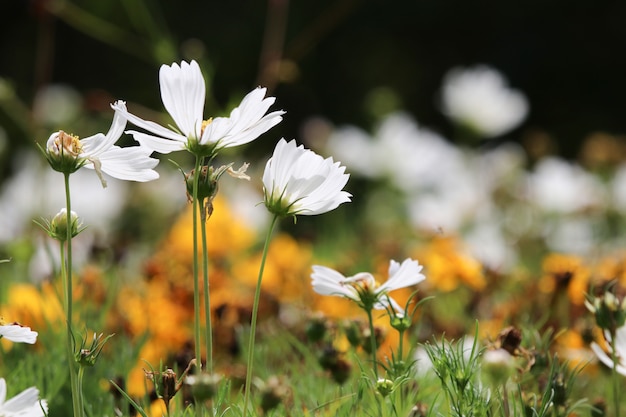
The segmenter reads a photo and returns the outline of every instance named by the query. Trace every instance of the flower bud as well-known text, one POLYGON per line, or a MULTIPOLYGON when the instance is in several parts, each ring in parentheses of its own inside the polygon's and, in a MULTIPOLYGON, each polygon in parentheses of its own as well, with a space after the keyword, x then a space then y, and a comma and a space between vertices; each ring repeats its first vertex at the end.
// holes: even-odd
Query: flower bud
POLYGON ((513 356, 506 350, 502 348, 498 349, 492 349, 485 352, 483 356, 482 369, 483 373, 495 387, 502 386, 513 374, 515 370, 515 365, 513 356))
POLYGON ((388 379, 380 378, 376 383, 376 388, 379 393, 384 397, 386 397, 393 392, 394 386, 394 382, 388 379))
MULTIPOLYGON (((64 207, 57 215, 55 215, 49 223, 49 227, 44 227, 51 237, 62 242, 66 241, 68 236, 68 220, 67 211, 64 207)), ((82 230, 82 222, 74 211, 70 211, 70 238, 72 238, 79 234, 82 230)))
POLYGON ((326 334, 327 328, 327 321, 325 317, 321 315, 313 315, 309 320, 306 326, 305 332, 307 337, 309 341, 313 342, 317 342, 323 339, 326 334))
POLYGON ((613 331, 622 326, 626 323, 626 298, 620 302, 618 298, 612 293, 607 291, 603 296, 594 298, 590 300, 586 300, 585 304, 589 311, 593 313, 595 317, 597 325, 601 328, 606 330, 613 331))
POLYGON ((193 397, 199 402, 204 402, 212 399, 217 393, 222 378, 219 374, 202 373, 195 375, 190 375, 185 378, 185 383, 190 386, 193 397))
POLYGON ((399 332, 403 332, 409 329, 412 323, 411 317, 398 313, 391 317, 390 323, 391 327, 395 329, 399 332))
POLYGON ((261 389, 261 407, 264 413, 266 413, 275 408, 289 396, 289 386, 282 380, 275 376, 271 376, 261 389))

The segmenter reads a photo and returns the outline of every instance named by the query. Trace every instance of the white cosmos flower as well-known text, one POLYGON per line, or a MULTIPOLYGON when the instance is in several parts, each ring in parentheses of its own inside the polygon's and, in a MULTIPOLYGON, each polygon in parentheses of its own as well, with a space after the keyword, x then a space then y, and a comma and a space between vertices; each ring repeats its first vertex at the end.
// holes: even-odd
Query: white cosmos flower
POLYGON ((528 112, 528 101, 521 92, 509 88, 503 76, 495 69, 485 66, 479 66, 471 69, 463 68, 455 68, 449 71, 444 78, 441 96, 443 113, 459 124, 468 127, 478 134, 488 138, 501 135, 518 126, 525 118, 528 112))
POLYGON ((423 281, 425 277, 421 272, 423 267, 415 260, 407 258, 401 264, 394 260, 390 261, 388 280, 380 286, 371 273, 367 272, 361 272, 347 278, 340 273, 328 267, 317 265, 313 265, 312 282, 313 290, 319 294, 344 297, 354 301, 367 311, 372 308, 379 309, 385 309, 390 305, 398 312, 403 314, 403 310, 394 299, 387 294, 391 291, 411 286, 423 281))
POLYGON ((282 137, 277 144, 272 156, 267 162, 263 176, 263 182, 266 207, 274 214, 279 216, 312 215, 320 214, 333 210, 343 203, 350 201, 351 194, 342 190, 349 178, 349 174, 345 174, 345 168, 331 158, 323 158, 312 151, 296 145, 295 139, 287 143, 282 137))
POLYGON ((22 343, 35 344, 38 334, 36 331, 32 331, 30 327, 22 326, 17 323, 6 325, 0 325, 0 339, 4 338, 13 342, 22 343))
MULTIPOLYGON (((616 371, 622 375, 626 376, 626 326, 622 326, 616 330, 616 338, 615 342, 616 354, 618 361, 616 368, 616 371)), ((595 342, 591 342, 591 348, 601 362, 613 369, 614 363, 610 356, 611 354, 611 337, 610 332, 606 331, 604 333, 607 342, 608 354, 595 342)))
POLYGON ((23 391, 9 400, 6 400, 7 390, 6 382, 4 378, 0 378, 0 416, 5 417, 43 417, 47 414, 48 409, 46 400, 39 400, 39 392, 37 388, 31 387, 23 391))
POLYGON ((158 160, 150 157, 152 151, 148 148, 141 146, 124 147, 114 146, 121 136, 126 126, 126 119, 119 114, 126 109, 125 102, 117 101, 112 107, 116 109, 112 124, 107 134, 99 133, 81 140, 76 136, 60 131, 53 133, 49 138, 46 145, 48 160, 54 169, 61 172, 71 173, 83 167, 94 169, 100 178, 104 188, 107 184, 102 175, 103 172, 115 178, 143 182, 158 179, 158 173, 152 169, 158 164, 158 160))
POLYGON ((195 154, 206 156, 212 155, 220 149, 245 144, 254 140, 281 121, 284 111, 276 111, 265 114, 275 101, 274 97, 265 98, 266 88, 257 88, 246 95, 239 106, 232 111, 229 117, 218 117, 204 121, 203 117, 205 98, 205 83, 197 61, 186 62, 182 61, 180 65, 174 63, 170 66, 162 64, 159 74, 162 103, 176 124, 175 129, 166 128, 156 123, 144 120, 128 112, 124 109, 119 109, 130 122, 151 133, 148 134, 136 131, 129 131, 138 142, 162 154, 186 149, 195 154))

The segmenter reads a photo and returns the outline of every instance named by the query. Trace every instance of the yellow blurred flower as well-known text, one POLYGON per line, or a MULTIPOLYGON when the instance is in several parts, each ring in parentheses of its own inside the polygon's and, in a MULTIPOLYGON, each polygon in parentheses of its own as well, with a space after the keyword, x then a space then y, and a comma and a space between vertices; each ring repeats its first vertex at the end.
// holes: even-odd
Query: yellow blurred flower
POLYGON ((539 283, 539 287, 540 291, 550 294, 561 291, 565 291, 572 304, 579 306, 583 305, 588 289, 590 277, 590 269, 584 264, 582 259, 576 256, 572 255, 554 253, 545 257, 542 264, 542 269, 543 275, 539 283))
POLYGON ((461 285, 465 285, 475 290, 482 290, 486 284, 482 266, 480 262, 465 252, 457 238, 452 236, 436 236, 426 246, 418 248, 414 252, 414 258, 419 259, 421 264, 424 265, 424 273, 428 279, 424 282, 424 286, 430 286, 437 290, 446 292, 454 290, 461 285))

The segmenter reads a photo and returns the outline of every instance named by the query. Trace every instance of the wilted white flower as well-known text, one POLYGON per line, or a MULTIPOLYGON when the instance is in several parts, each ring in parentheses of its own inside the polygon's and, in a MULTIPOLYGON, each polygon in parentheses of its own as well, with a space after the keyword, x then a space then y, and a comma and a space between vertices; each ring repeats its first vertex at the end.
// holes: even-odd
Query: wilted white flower
POLYGON ((388 281, 381 285, 377 282, 370 272, 361 272, 347 278, 340 273, 328 267, 317 265, 313 265, 312 282, 313 290, 319 294, 344 297, 354 301, 366 310, 375 309, 385 309, 390 306, 399 313, 403 313, 403 310, 395 300, 388 295, 390 291, 411 286, 423 281, 425 277, 421 272, 423 267, 415 260, 407 258, 401 264, 394 260, 390 261, 388 281))
POLYGON ((35 344, 38 334, 37 332, 31 330, 31 327, 23 326, 17 323, 7 324, 9 325, 0 324, 0 339, 4 338, 13 342, 22 343, 35 344))
POLYGON ((245 144, 254 140, 281 121, 284 111, 276 111, 265 114, 275 100, 274 96, 265 98, 266 88, 257 88, 246 95, 239 106, 232 111, 229 117, 220 117, 204 120, 203 116, 205 100, 205 83, 197 61, 186 62, 182 61, 180 65, 174 63, 170 66, 162 64, 159 74, 162 103, 176 124, 176 128, 167 128, 153 122, 144 120, 128 112, 123 108, 117 108, 130 122, 143 129, 147 130, 150 134, 134 131, 129 131, 138 142, 157 152, 165 154, 186 149, 198 156, 211 156, 221 149, 245 144))
POLYGON ((333 210, 343 203, 350 201, 351 194, 342 190, 349 178, 349 174, 345 174, 345 168, 331 158, 325 159, 310 150, 306 149, 301 145, 297 146, 295 140, 288 142, 281 138, 277 144, 272 156, 267 162, 263 176, 265 204, 269 211, 278 216, 313 215, 320 214, 333 210))
POLYGON ((106 187, 106 182, 101 173, 105 173, 115 178, 143 182, 153 180, 159 177, 153 169, 158 163, 158 159, 150 158, 151 150, 142 146, 135 146, 122 148, 114 145, 122 134, 126 126, 126 120, 120 115, 120 111, 125 110, 125 102, 117 101, 113 106, 116 110, 111 127, 106 135, 100 133, 80 140, 77 136, 61 131, 53 133, 49 138, 46 145, 46 157, 54 170, 65 173, 72 173, 83 167, 94 169, 102 182, 103 187, 106 187))
MULTIPOLYGON (((626 326, 618 327, 615 333, 615 343, 616 355, 619 362, 616 365, 616 371, 622 375, 626 376, 626 326)), ((604 333, 607 344, 608 354, 595 342, 591 342, 591 348, 601 362, 613 369, 614 363, 610 356, 612 352, 610 345, 611 345, 611 336, 609 331, 605 331, 604 333)))
POLYGON ((518 126, 524 119, 528 112, 528 104, 526 98, 521 92, 509 88, 503 76, 495 69, 485 66, 479 66, 474 68, 455 68, 449 71, 444 78, 441 96, 443 113, 460 125, 467 127, 477 134, 488 138, 501 135, 518 126))
POLYGON ((6 400, 7 390, 6 382, 4 378, 0 378, 0 416, 7 417, 44 417, 47 413, 48 409, 46 400, 39 400, 39 392, 37 388, 31 387, 23 391, 9 400, 6 400))

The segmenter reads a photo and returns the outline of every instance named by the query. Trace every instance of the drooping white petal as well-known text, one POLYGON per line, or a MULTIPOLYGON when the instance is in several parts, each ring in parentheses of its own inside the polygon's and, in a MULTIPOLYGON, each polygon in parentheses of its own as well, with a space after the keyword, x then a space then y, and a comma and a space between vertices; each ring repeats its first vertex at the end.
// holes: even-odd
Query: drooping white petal
MULTIPOLYGON (((106 135, 99 133, 81 140, 81 144, 83 147, 83 154, 89 157, 96 157, 101 153, 107 150, 117 142, 123 133, 127 122, 125 117, 120 112, 116 111, 110 128, 106 135)), ((117 107, 121 109, 126 110, 125 102, 118 99, 112 106, 112 108, 117 107)))
MULTIPOLYGON (((610 368, 613 368, 613 361, 596 342, 592 342, 590 346, 592 350, 596 355, 600 361, 610 368)), ((616 368, 617 372, 622 375, 626 376, 626 366, 620 363, 618 363, 616 368)))
POLYGON ((311 274, 313 290, 317 293, 323 295, 341 296, 357 300, 355 292, 352 287, 341 285, 346 279, 342 274, 330 268, 318 265, 312 265, 313 273, 311 274))
MULTIPOLYGON (((168 129, 154 122, 144 120, 128 112, 125 108, 116 104, 111 107, 130 122, 135 125, 150 132, 159 137, 165 138, 181 142, 186 143, 187 137, 170 129, 168 129)), ((127 133, 133 133, 131 131, 127 133)))
POLYGON ((205 97, 205 83, 200 68, 196 61, 189 63, 182 61, 180 66, 175 63, 170 66, 164 65, 160 68, 159 76, 162 100, 165 108, 174 120, 177 126, 186 137, 196 136, 196 130, 197 122, 202 120, 203 116, 205 97))
POLYGON ((38 334, 36 331, 32 331, 30 327, 23 326, 16 324, 10 325, 0 325, 0 337, 4 338, 11 341, 19 343, 35 344, 38 334))
POLYGON ((156 159, 150 157, 152 150, 142 146, 137 146, 121 148, 114 146, 100 156, 101 170, 112 177, 124 180, 128 180, 142 182, 150 181, 159 178, 159 174, 152 169, 160 162, 156 159))
POLYGON ((141 145, 155 152, 166 154, 185 149, 186 140, 181 142, 180 138, 172 140, 163 138, 161 137, 147 134, 137 131, 131 130, 126 132, 132 135, 135 140, 141 145))

